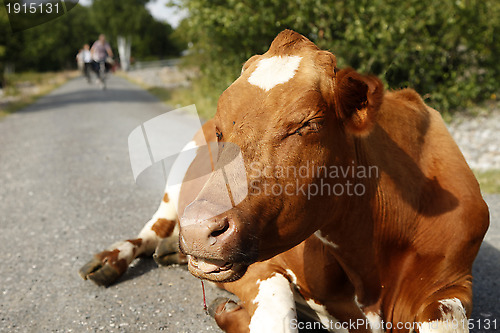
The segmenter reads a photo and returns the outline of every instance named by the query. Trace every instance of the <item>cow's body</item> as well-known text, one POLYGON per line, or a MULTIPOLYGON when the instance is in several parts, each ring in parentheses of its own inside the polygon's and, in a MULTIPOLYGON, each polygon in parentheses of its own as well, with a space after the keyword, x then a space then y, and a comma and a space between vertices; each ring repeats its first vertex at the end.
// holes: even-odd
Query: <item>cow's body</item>
MULTIPOLYGON (((273 150, 298 145, 302 155, 282 157, 283 163, 296 166, 308 157, 322 165, 377 167, 376 177, 357 177, 353 174, 344 176, 347 180, 364 185, 364 195, 323 196, 305 201, 299 196, 266 198, 260 203, 252 191, 242 203, 218 216, 200 219, 200 212, 207 212, 206 202, 218 203, 209 187, 213 179, 208 175, 187 183, 181 188, 168 186, 163 206, 135 240, 123 242, 100 254, 82 270, 82 275, 102 283, 110 282, 125 271, 128 264, 139 254, 151 254, 155 249, 160 263, 185 262, 185 258, 175 250, 178 238, 173 206, 177 206, 181 216, 181 246, 190 259, 190 271, 197 276, 214 281, 240 298, 241 304, 217 302, 212 311, 220 327, 229 332, 296 332, 296 309, 337 332, 467 332, 467 320, 472 308, 471 266, 488 226, 488 210, 481 196, 477 182, 437 112, 426 106, 413 90, 380 93, 379 81, 350 71, 336 71, 334 57, 316 49, 303 37, 287 30, 277 37, 270 50, 261 60, 252 58, 245 66, 241 77, 222 96, 216 118, 204 125, 205 138, 210 142, 217 141, 215 126, 227 133, 226 140, 238 144, 246 162, 256 160, 276 166, 275 153, 267 156, 242 138, 260 135, 263 145, 281 134, 279 125, 287 122, 265 120, 266 105, 281 108, 284 101, 271 99, 287 91, 300 96, 287 106, 293 116, 305 108, 326 109, 335 104, 336 119, 341 119, 343 126, 336 127, 327 119, 303 132, 300 127, 292 141, 274 141, 273 150), (310 77, 315 66, 333 66, 324 73, 335 78, 333 83, 319 75, 313 75, 321 97, 298 91, 310 77), (230 113, 258 98, 265 98, 256 114, 263 117, 258 129, 245 112, 230 113), (214 223, 225 224, 208 235, 211 241, 207 246, 192 226, 212 228, 214 223), (359 94, 368 94, 359 104, 348 95, 339 95, 343 89, 357 90, 356 82, 362 82, 359 94), (270 79, 260 72, 271 65, 283 68, 270 79), (342 137, 342 149, 332 146, 328 138, 334 136, 342 137), (332 131, 328 136, 319 137, 317 125, 332 131), (268 138, 259 131, 267 126, 271 134, 268 138), (231 132, 223 123, 239 126, 231 132), (167 200, 179 197, 178 204, 167 200), (336 90, 331 97, 326 90, 336 90), (273 206, 265 206, 266 199, 273 206)), ((196 157, 191 165, 177 166, 189 174, 198 168, 196 157)), ((217 152, 205 150, 197 159, 206 160, 217 152)), ((287 184, 293 179, 275 179, 274 183, 287 184)), ((224 158, 224 147, 217 153, 224 158)), ((304 182, 317 181, 309 177, 304 182)))

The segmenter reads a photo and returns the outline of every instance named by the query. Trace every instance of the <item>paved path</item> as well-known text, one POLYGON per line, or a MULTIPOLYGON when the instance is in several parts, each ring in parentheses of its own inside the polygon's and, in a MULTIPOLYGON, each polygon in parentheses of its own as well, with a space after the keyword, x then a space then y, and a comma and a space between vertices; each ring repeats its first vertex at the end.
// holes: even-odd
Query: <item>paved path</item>
MULTIPOLYGON (((77 270, 95 252, 103 249, 115 241, 134 236, 155 210, 161 196, 163 184, 161 173, 152 170, 138 186, 134 183, 128 157, 127 136, 137 125, 169 110, 153 97, 125 80, 112 77, 107 91, 101 91, 95 86, 89 86, 81 79, 73 80, 24 110, 0 120, 0 332, 84 332, 88 331, 119 332, 155 331, 178 332, 219 332, 213 321, 203 313, 200 282, 181 267, 157 268, 152 259, 140 259, 118 284, 107 288, 98 287, 78 277, 77 270)), ((493 226, 483 247, 476 265, 476 298, 475 318, 496 318, 500 326, 500 288, 498 280, 500 273, 500 196, 489 196, 493 226)), ((208 301, 222 293, 207 286, 208 301)))

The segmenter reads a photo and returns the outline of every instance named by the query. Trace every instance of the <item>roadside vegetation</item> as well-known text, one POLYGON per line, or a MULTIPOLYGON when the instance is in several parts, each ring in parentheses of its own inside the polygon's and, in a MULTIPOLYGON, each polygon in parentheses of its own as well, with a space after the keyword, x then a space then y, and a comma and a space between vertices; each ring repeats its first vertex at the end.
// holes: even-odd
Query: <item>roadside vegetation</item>
POLYGON ((495 194, 493 193, 500 194, 500 170, 489 170, 487 171, 474 171, 476 178, 477 178, 481 188, 481 191, 486 194, 495 194))
POLYGON ((5 87, 2 96, 0 96, 0 117, 18 110, 32 103, 42 96, 46 94, 73 78, 79 75, 78 71, 64 71, 62 72, 47 72, 43 73, 31 72, 27 72, 16 74, 9 74, 5 76, 5 87))

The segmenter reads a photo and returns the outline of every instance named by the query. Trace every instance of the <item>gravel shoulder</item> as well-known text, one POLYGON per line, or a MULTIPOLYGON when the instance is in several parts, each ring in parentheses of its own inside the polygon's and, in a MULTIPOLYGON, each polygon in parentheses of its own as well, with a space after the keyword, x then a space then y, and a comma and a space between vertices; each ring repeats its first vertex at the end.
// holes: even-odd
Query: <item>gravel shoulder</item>
POLYGON ((448 125, 448 129, 461 149, 467 161, 472 169, 477 171, 494 170, 500 170, 500 103, 496 103, 479 109, 474 116, 466 114, 457 114, 448 125))

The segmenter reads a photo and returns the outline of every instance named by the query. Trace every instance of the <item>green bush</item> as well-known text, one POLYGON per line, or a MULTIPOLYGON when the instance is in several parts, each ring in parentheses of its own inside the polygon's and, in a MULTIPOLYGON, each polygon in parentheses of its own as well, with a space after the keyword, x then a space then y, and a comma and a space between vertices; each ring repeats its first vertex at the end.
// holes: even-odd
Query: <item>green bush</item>
POLYGON ((445 0, 437 2, 433 0, 346 0, 342 1, 258 0, 251 1, 219 0, 208 2, 201 0, 182 0, 174 2, 189 11, 189 16, 176 31, 177 36, 183 37, 193 45, 189 62, 200 66, 204 79, 198 85, 209 84, 209 89, 221 92, 239 75, 242 63, 252 55, 265 52, 273 38, 283 29, 289 28, 304 34, 322 48, 332 51, 337 57, 340 67, 351 66, 362 72, 372 73, 383 79, 388 88, 412 87, 425 97, 427 103, 443 112, 449 112, 495 96, 500 87, 500 62, 495 58, 500 52, 500 2, 496 0, 445 0))

